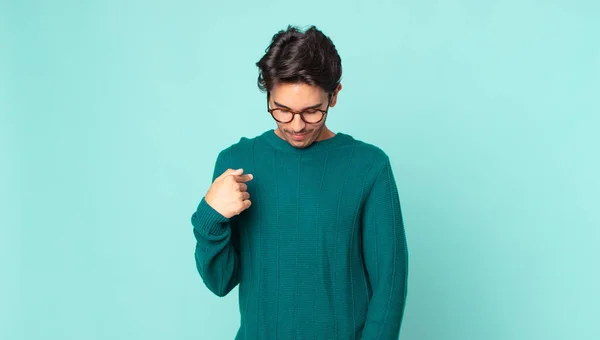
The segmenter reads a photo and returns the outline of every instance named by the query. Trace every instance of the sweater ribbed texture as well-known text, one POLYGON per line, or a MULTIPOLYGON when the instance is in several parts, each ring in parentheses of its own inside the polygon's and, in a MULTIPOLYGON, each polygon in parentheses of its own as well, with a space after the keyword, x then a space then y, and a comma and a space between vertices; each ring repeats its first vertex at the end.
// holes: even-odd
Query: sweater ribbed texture
POLYGON ((240 327, 235 339, 397 339, 403 316, 407 291, 408 254, 399 197, 389 158, 381 149, 342 133, 303 149, 295 148, 270 130, 254 138, 244 138, 219 153, 214 169, 213 180, 228 168, 240 169, 255 176, 248 184, 252 206, 241 214, 228 219, 217 212, 202 199, 191 218, 196 243, 195 256, 197 269, 206 286, 218 296, 225 296, 239 284, 240 327))

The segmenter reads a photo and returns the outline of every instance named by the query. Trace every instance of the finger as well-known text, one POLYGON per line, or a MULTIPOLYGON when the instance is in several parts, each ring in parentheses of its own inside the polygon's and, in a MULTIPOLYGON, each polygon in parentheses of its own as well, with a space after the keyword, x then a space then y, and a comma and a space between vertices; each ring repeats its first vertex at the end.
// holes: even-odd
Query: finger
POLYGON ((247 200, 250 198, 250 194, 247 192, 245 191, 240 193, 239 197, 242 201, 247 200))
POLYGON ((244 207, 244 210, 249 208, 251 205, 251 201, 248 199, 247 199, 242 202, 244 207))
POLYGON ((234 177, 236 181, 240 183, 247 182, 253 179, 253 175, 251 174, 247 174, 245 175, 239 175, 234 177))
POLYGON ((240 214, 244 211, 249 208, 251 204, 250 200, 245 200, 241 202, 242 203, 238 205, 237 208, 236 214, 240 214))
POLYGON ((243 174, 243 169, 232 169, 230 168, 223 172, 218 178, 219 179, 223 178, 230 175, 239 175, 243 174))
POLYGON ((247 191, 247 185, 244 183, 238 183, 238 191, 242 192, 247 191))

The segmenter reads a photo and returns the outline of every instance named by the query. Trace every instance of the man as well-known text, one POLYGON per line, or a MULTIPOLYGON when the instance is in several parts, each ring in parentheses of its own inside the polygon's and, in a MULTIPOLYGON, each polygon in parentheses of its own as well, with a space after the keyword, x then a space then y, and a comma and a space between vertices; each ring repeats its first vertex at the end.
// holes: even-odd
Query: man
POLYGON ((191 218, 196 241, 195 258, 198 271, 207 287, 218 296, 224 296, 239 284, 239 301, 241 324, 235 339, 397 339, 404 311, 407 288, 408 254, 397 188, 388 156, 381 149, 340 132, 334 133, 325 124, 330 108, 335 107, 341 87, 341 60, 332 41, 314 26, 303 32, 291 26, 275 35, 263 58, 258 63, 258 87, 267 93, 267 107, 278 127, 253 138, 244 137, 218 154, 212 184, 191 218))

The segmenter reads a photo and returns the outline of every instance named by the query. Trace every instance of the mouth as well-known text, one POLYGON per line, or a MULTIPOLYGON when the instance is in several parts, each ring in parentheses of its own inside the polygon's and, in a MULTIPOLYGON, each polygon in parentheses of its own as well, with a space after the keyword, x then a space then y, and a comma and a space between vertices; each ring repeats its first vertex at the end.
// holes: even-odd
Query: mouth
POLYGON ((299 134, 293 133, 289 133, 293 140, 297 141, 301 141, 305 139, 308 134, 309 133, 303 133, 299 134))

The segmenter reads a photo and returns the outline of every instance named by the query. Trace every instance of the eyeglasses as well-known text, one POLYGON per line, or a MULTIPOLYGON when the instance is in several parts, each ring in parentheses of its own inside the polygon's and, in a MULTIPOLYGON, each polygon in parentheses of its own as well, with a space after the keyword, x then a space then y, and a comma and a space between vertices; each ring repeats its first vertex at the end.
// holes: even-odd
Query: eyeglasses
POLYGON ((294 118, 296 114, 300 115, 301 119, 308 124, 312 124, 319 123, 324 117, 327 113, 333 97, 331 93, 328 94, 329 98, 328 104, 326 110, 318 109, 308 109, 300 112, 296 112, 289 109, 283 108, 275 108, 273 109, 269 108, 269 104, 270 92, 267 95, 267 110, 277 122, 285 124, 291 122, 294 118))

